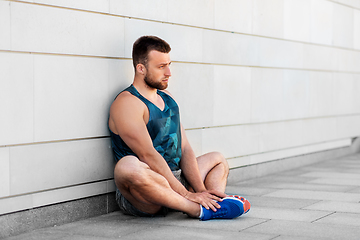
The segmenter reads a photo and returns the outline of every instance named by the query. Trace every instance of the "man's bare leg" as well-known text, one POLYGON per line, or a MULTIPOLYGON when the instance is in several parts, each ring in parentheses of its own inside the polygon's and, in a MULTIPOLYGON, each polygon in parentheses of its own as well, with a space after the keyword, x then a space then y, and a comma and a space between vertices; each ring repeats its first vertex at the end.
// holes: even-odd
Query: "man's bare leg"
POLYGON ((136 208, 141 211, 151 214, 157 213, 161 208, 163 206, 181 211, 186 213, 192 217, 198 217, 200 213, 200 205, 190 201, 173 191, 166 179, 159 174, 151 170, 148 165, 140 161, 135 156, 127 156, 123 158, 116 164, 114 173, 116 185, 125 198, 136 208))
POLYGON ((212 152, 198 157, 197 159, 200 173, 205 185, 207 190, 216 190, 221 192, 225 192, 226 185, 229 172, 229 168, 228 164, 226 160, 222 154, 217 152, 212 152))
MULTIPOLYGON (((227 179, 229 172, 229 167, 227 162, 223 155, 217 152, 207 154, 203 155, 197 158, 198 162, 199 170, 201 175, 204 180, 205 187, 209 190, 216 190, 224 193, 226 188, 227 179)), ((245 213, 249 210, 251 206, 248 200, 242 197, 235 196, 242 204, 241 209, 242 207, 242 212, 239 216, 244 213, 245 213)))

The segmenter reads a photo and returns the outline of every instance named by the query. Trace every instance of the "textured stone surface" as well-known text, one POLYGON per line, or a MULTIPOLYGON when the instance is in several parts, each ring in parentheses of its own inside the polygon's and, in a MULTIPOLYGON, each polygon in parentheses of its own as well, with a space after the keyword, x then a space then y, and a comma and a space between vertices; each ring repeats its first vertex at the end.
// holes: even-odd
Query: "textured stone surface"
POLYGON ((268 234, 274 234, 291 236, 302 237, 306 237, 314 239, 322 238, 327 239, 352 239, 357 240, 359 239, 360 229, 355 226, 342 225, 336 224, 328 224, 312 223, 296 221, 272 220, 267 222, 260 225, 255 226, 244 231, 249 232, 268 234))
POLYGON ((281 220, 298 221, 311 222, 324 217, 330 214, 331 214, 331 212, 321 211, 314 211, 299 209, 283 209, 267 207, 252 207, 251 217, 265 219, 274 219, 281 220))
POLYGON ((308 206, 304 208, 307 209, 323 211, 328 211, 348 213, 356 213, 360 214, 360 203, 340 202, 342 203, 340 203, 336 201, 322 201, 308 206))
POLYGON ((325 224, 344 225, 355 226, 359 227, 360 225, 360 219, 359 214, 349 213, 340 213, 336 212, 324 218, 320 219, 315 222, 325 224))
POLYGON ((323 200, 333 200, 341 202, 343 201, 348 202, 359 202, 360 200, 360 194, 354 193, 344 193, 320 191, 314 191, 298 190, 286 189, 284 190, 279 190, 269 194, 266 195, 269 196, 275 197, 292 198, 306 199, 323 200))
POLYGON ((119 208, 113 203, 115 198, 114 194, 105 195, 83 199, 76 201, 68 202, 30 210, 0 216, 0 238, 21 233, 22 232, 29 231, 40 228, 63 224, 103 214, 117 210, 119 208))

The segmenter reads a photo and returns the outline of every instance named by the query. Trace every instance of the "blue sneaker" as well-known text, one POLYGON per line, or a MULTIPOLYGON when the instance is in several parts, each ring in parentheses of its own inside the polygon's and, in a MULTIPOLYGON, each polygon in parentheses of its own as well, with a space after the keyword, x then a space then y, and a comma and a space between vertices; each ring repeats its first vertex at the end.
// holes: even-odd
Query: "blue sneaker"
POLYGON ((202 211, 200 218, 203 221, 213 219, 232 219, 238 217, 243 214, 248 212, 250 209, 250 204, 248 200, 242 197, 236 195, 234 196, 229 196, 225 198, 224 197, 222 202, 218 202, 221 207, 215 212, 210 209, 208 210, 202 206, 201 205, 202 211))

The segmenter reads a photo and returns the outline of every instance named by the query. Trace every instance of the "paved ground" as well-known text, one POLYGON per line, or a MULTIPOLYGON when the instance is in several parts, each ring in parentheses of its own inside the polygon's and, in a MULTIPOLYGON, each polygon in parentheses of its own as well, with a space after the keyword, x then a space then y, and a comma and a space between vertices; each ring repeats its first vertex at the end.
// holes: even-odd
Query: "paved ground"
POLYGON ((6 239, 12 240, 23 239, 49 240, 56 239, 92 240, 127 239, 200 239, 231 239, 271 239, 281 240, 286 239, 360 239, 360 154, 334 160, 330 160, 313 165, 265 177, 238 183, 227 187, 227 193, 244 195, 253 204, 249 213, 234 220, 214 220, 203 222, 189 218, 183 213, 172 213, 166 217, 150 219, 143 219, 125 216, 118 212, 59 226, 37 230, 6 239))

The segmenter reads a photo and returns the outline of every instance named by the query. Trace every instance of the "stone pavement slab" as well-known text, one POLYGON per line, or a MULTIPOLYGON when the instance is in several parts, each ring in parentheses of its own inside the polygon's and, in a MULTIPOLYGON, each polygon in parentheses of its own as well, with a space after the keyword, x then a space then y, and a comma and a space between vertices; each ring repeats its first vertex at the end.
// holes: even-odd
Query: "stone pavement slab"
POLYGON ((260 196, 269 193, 273 192, 275 190, 271 189, 258 187, 252 186, 253 187, 236 186, 232 185, 226 187, 226 193, 230 195, 233 194, 237 194, 242 196, 246 198, 248 196, 260 196))
POLYGON ((301 199, 281 198, 262 196, 248 196, 248 198, 252 205, 252 209, 255 207, 269 207, 273 208, 294 209, 299 209, 304 208, 313 204, 319 202, 319 200, 311 200, 301 199))
POLYGON ((332 200, 342 202, 360 202, 360 194, 356 193, 331 192, 321 191, 314 191, 298 190, 286 189, 284 190, 280 190, 264 195, 267 196, 273 197, 294 198, 304 199, 325 200, 332 200))
MULTIPOLYGON (((312 210, 327 211, 338 212, 351 213, 358 213, 360 214, 360 203, 343 202, 335 201, 321 201, 314 204, 313 204, 303 208, 306 209, 312 210)), ((360 219, 360 215, 359 216, 360 219)))
MULTIPOLYGON (((342 179, 350 182, 350 184, 340 184, 338 183, 332 184, 332 180, 328 182, 318 182, 319 179, 315 180, 313 180, 306 183, 294 183, 282 182, 274 181, 270 182, 262 183, 261 184, 262 187, 277 189, 291 189, 319 191, 324 191, 343 192, 347 192, 352 190, 358 185, 354 185, 353 180, 347 179, 342 179)), ((250 187, 255 186, 257 185, 257 187, 260 183, 257 184, 249 185, 247 186, 250 187)))
MULTIPOLYGON (((341 239, 352 240, 359 240, 360 233, 360 229, 356 226, 352 226, 335 224, 328 224, 314 223, 295 221, 273 220, 269 220, 269 221, 253 227, 244 230, 244 232, 252 233, 275 234, 289 236, 301 237, 305 237, 313 239, 332 239, 337 240, 341 239)), ((290 237, 287 239, 291 239, 290 237)))
POLYGON ((179 226, 187 228, 206 229, 220 229, 226 231, 236 231, 238 232, 250 227, 257 225, 266 221, 267 220, 254 218, 247 219, 244 217, 231 220, 220 220, 204 221, 200 221, 197 219, 193 219, 182 213, 170 213, 166 217, 148 218, 135 218, 127 222, 135 225, 136 224, 143 224, 151 226, 155 225, 156 226, 179 226))
POLYGON ((153 226, 145 224, 136 224, 130 223, 126 220, 120 221, 105 221, 91 220, 89 221, 86 220, 82 221, 76 222, 72 224, 68 224, 54 228, 58 231, 61 231, 78 235, 87 235, 101 237, 114 238, 118 238, 124 236, 144 230, 149 228, 153 226))
POLYGON ((309 183, 322 184, 326 184, 329 186, 339 185, 342 186, 360 186, 360 179, 350 179, 352 178, 346 179, 345 179, 327 178, 321 178, 314 180, 309 182, 309 183))
POLYGON ((179 212, 170 212, 167 217, 145 218, 140 218, 124 215, 120 212, 116 212, 67 224, 37 230, 8 238, 6 240, 35 240, 100 240, 123 239, 179 239, 183 240, 190 239, 250 239, 257 240, 261 239, 268 240, 344 239, 360 239, 360 187, 356 185, 360 175, 360 153, 334 160, 330 160, 293 170, 255 179, 231 184, 227 188, 227 194, 238 194, 248 198, 252 205, 251 210, 245 215, 233 220, 221 220, 199 221, 179 212))
POLYGON ((340 213, 336 212, 332 214, 320 219, 316 221, 316 223, 329 224, 340 225, 344 225, 355 226, 360 227, 360 218, 358 214, 348 213, 340 213))
POLYGON ((254 239, 269 240, 275 238, 276 234, 249 233, 233 231, 228 231, 217 229, 203 229, 191 228, 172 226, 156 226, 146 231, 138 232, 135 234, 128 235, 121 239, 135 240, 154 239, 164 239, 179 240, 190 239, 205 240, 232 239, 252 240, 254 239))
POLYGON ((299 209, 283 209, 267 207, 258 207, 256 206, 251 209, 251 218, 270 219, 284 220, 295 221, 299 221, 312 222, 316 220, 324 217, 332 213, 333 212, 323 211, 315 211, 299 209))
MULTIPOLYGON (((290 236, 283 235, 279 236, 273 239, 276 240, 314 240, 313 238, 309 237, 300 237, 290 236)), ((317 240, 325 240, 327 239, 321 238, 317 238, 317 240)))
POLYGON ((318 178, 314 177, 304 177, 300 176, 295 173, 287 174, 287 172, 282 172, 275 175, 271 175, 269 176, 256 179, 252 179, 247 181, 241 182, 236 183, 237 186, 243 186, 255 184, 260 186, 265 183, 277 182, 288 183, 305 183, 318 178))
POLYGON ((329 172, 312 172, 301 175, 304 177, 324 178, 339 179, 356 179, 360 180, 360 176, 359 174, 349 173, 330 172, 329 172))
POLYGON ((353 189, 347 192, 354 193, 360 193, 360 187, 357 187, 353 189))
POLYGON ((263 222, 267 220, 252 218, 248 219, 240 218, 233 220, 218 220, 202 222, 197 219, 192 219, 181 213, 170 213, 167 217, 147 218, 140 218, 125 216, 118 212, 98 217, 59 226, 31 232, 9 238, 9 240, 32 239, 71 239, 75 240, 90 239, 142 239, 186 239, 227 239, 231 238, 252 239, 261 239, 268 240, 278 236, 273 234, 244 233, 240 231, 263 222))

